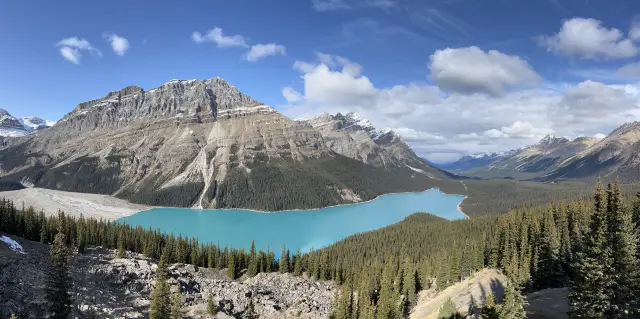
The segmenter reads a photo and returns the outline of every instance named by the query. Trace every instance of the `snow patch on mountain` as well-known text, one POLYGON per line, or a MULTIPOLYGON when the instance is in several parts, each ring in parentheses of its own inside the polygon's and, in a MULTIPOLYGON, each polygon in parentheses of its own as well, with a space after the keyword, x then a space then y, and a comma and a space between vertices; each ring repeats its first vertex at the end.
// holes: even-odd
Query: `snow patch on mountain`
POLYGON ((9 237, 4 235, 3 235, 1 236, 0 237, 0 241, 4 242, 8 245, 11 250, 21 253, 21 254, 25 254, 24 250, 23 252, 23 247, 17 242, 9 237))
POLYGON ((45 120, 39 117, 30 116, 19 118, 14 117, 7 111, 3 109, 0 109, 0 136, 11 137, 21 136, 35 131, 53 126, 56 122, 45 120))

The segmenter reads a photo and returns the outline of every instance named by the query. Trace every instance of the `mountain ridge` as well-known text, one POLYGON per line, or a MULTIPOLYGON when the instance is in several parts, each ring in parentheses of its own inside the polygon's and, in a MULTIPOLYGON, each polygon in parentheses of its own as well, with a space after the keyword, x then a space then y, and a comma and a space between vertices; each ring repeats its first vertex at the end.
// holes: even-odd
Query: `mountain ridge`
POLYGON ((275 210, 319 207, 370 199, 383 193, 426 189, 437 186, 447 187, 448 175, 422 162, 414 164, 418 171, 408 168, 416 155, 401 138, 393 134, 380 134, 375 154, 381 159, 393 161, 399 165, 370 165, 360 159, 337 152, 328 145, 323 134, 306 121, 295 121, 244 94, 221 78, 204 80, 172 80, 148 91, 136 86, 129 86, 98 99, 80 103, 44 134, 40 132, 6 140, 0 154, 0 180, 53 189, 114 195, 137 203, 165 206, 250 208, 264 210, 275 210))

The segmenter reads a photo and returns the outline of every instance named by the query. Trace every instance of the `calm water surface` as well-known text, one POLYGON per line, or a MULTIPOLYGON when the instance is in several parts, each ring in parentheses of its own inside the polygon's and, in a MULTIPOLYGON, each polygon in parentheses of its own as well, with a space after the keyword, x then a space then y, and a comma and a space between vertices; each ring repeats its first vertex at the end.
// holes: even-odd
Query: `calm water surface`
POLYGON ((299 248, 304 252, 313 247, 317 248, 326 246, 350 235, 380 228, 395 223, 416 212, 428 212, 450 220, 466 218, 456 208, 465 197, 457 195, 447 195, 435 189, 422 192, 385 195, 369 202, 311 210, 289 211, 262 213, 241 209, 217 210, 205 210, 182 208, 155 208, 137 213, 119 220, 128 224, 148 228, 159 229, 163 232, 198 238, 200 242, 219 242, 221 246, 229 245, 235 248, 249 248, 253 239, 258 249, 270 249, 278 255, 284 243, 292 252, 299 248))

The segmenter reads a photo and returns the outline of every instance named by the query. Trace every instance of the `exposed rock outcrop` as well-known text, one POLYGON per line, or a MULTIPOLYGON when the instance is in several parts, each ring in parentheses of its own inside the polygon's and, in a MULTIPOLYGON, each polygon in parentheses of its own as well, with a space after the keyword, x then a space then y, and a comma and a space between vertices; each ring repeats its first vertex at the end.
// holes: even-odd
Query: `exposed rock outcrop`
MULTIPOLYGON (((263 273, 251 278, 242 277, 236 281, 227 279, 223 271, 201 268, 197 269, 190 265, 175 264, 169 267, 169 283, 174 291, 180 290, 183 309, 188 318, 204 318, 207 298, 211 293, 221 313, 233 318, 241 318, 251 298, 260 318, 328 318, 331 310, 332 300, 337 289, 333 283, 311 281, 288 274, 263 273)), ((73 258, 73 281, 74 315, 81 318, 97 317, 102 318, 144 318, 150 307, 150 294, 153 289, 157 264, 153 261, 136 254, 127 253, 126 258, 115 258, 115 251, 99 248, 91 248, 84 254, 75 254, 73 258)), ((11 251, 0 241, 0 316, 4 318, 15 312, 21 318, 43 318, 45 313, 44 288, 45 269, 48 246, 15 238, 24 246, 25 254, 11 251)))

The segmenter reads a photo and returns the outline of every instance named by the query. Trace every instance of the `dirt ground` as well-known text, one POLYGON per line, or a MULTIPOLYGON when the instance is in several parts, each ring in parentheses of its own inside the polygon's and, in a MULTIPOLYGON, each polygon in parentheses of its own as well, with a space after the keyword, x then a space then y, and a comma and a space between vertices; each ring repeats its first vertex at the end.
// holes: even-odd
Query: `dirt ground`
POLYGON ((26 207, 32 206, 38 211, 43 210, 47 215, 56 214, 59 210, 71 215, 78 216, 82 214, 93 217, 114 220, 131 215, 137 212, 150 209, 151 207, 143 205, 129 203, 128 201, 120 199, 107 195, 68 192, 38 188, 28 188, 20 190, 0 192, 0 198, 12 200, 16 206, 20 207, 23 205, 26 207))

